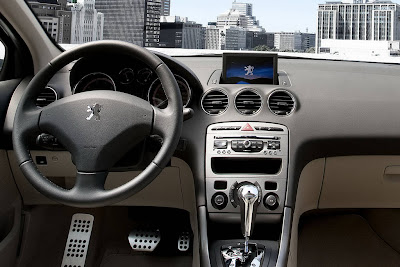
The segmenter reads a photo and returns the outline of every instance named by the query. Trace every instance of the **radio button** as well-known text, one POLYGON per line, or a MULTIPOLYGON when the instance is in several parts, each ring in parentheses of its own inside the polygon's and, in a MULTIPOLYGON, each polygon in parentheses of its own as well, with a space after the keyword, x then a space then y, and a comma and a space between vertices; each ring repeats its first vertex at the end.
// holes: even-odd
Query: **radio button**
POLYGON ((238 141, 232 141, 232 145, 231 143, 232 149, 237 149, 238 145, 238 141))
POLYGON ((228 146, 228 141, 226 140, 215 140, 214 143, 214 148, 219 149, 226 149, 228 146))
POLYGON ((244 147, 246 148, 250 148, 252 144, 252 142, 248 140, 247 140, 243 142, 244 147))
POLYGON ((278 141, 269 141, 268 144, 268 149, 272 150, 276 150, 280 149, 280 142, 278 141))

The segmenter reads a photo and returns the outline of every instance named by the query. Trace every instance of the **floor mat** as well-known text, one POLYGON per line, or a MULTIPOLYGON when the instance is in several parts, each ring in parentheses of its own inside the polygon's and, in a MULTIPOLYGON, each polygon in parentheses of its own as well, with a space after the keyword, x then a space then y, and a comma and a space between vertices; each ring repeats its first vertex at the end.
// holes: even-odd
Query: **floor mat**
POLYGON ((25 209, 25 224, 21 249, 17 267, 56 267, 61 265, 70 225, 72 215, 76 213, 88 213, 94 216, 94 224, 86 261, 85 267, 112 266, 149 266, 153 267, 164 266, 192 266, 192 260, 191 252, 180 256, 171 249, 177 250, 177 240, 167 238, 170 233, 166 232, 163 239, 160 244, 158 254, 133 253, 128 241, 128 236, 131 230, 136 228, 141 221, 153 221, 160 222, 168 229, 172 229, 172 225, 178 225, 183 219, 179 217, 180 211, 165 209, 116 207, 111 207, 95 209, 79 209, 62 206, 38 206, 25 209), (175 242, 166 242, 170 240, 175 242))
POLYGON ((158 267, 165 266, 172 267, 176 266, 179 267, 192 266, 192 257, 188 256, 172 257, 160 257, 156 256, 136 255, 122 255, 116 254, 114 255, 109 255, 104 258, 100 266, 103 267, 130 267, 134 266, 147 267, 147 266, 152 267, 158 267))
POLYGON ((301 267, 305 266, 309 267, 316 266, 364 266, 400 266, 400 254, 398 253, 375 233, 366 220, 362 216, 354 214, 348 214, 346 215, 331 215, 311 216, 303 219, 299 228, 298 259, 298 266, 301 267))

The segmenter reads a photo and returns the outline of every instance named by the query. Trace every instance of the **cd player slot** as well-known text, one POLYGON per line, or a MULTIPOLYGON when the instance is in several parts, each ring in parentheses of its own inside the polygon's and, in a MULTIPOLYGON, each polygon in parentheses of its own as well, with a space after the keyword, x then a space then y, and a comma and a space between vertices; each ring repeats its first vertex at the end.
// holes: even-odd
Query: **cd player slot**
POLYGON ((275 175, 279 173, 281 169, 282 165, 282 158, 249 158, 227 157, 215 157, 211 159, 211 165, 212 171, 216 174, 254 174, 275 175))

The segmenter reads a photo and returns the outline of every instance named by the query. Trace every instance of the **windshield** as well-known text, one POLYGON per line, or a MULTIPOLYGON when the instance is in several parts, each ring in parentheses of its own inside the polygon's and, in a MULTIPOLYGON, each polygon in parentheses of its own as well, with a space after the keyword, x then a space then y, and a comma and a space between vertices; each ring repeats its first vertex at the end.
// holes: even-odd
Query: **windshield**
POLYGON ((219 54, 225 51, 271 51, 293 56, 345 60, 359 60, 383 62, 400 62, 400 6, 397 2, 372 0, 348 0, 336 1, 310 0, 304 1, 288 0, 284 1, 246 0, 241 1, 229 0, 205 0, 199 1, 177 0, 27 0, 27 2, 50 37, 65 49, 84 43, 99 40, 121 40, 154 49, 160 49, 179 54, 219 54))

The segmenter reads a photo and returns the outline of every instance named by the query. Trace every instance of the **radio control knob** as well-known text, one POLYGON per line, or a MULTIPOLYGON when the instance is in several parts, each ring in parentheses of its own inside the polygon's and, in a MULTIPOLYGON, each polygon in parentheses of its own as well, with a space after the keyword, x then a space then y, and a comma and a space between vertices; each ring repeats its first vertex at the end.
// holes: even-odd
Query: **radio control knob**
POLYGON ((247 140, 245 142, 244 140, 244 144, 243 142, 245 148, 250 148, 252 144, 251 141, 247 140))

